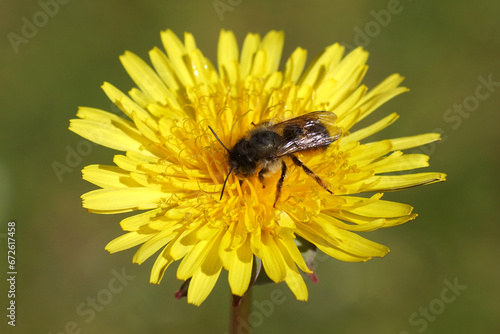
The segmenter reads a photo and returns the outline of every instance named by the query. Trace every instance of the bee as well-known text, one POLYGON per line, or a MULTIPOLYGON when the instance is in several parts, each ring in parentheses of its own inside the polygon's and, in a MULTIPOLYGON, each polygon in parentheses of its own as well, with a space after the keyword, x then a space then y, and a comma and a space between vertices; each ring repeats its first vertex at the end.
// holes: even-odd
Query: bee
POLYGON ((287 170, 287 166, 282 157, 289 157, 295 165, 301 167, 307 175, 315 179, 318 184, 327 191, 332 194, 325 182, 302 162, 295 154, 299 152, 310 152, 323 150, 342 136, 342 129, 333 125, 338 117, 333 112, 325 111, 316 111, 277 123, 265 122, 258 124, 242 138, 230 149, 225 146, 210 126, 209 128, 217 140, 228 153, 228 164, 230 169, 223 183, 220 199, 222 199, 227 181, 232 172, 246 177, 258 174, 258 178, 265 188, 264 180, 267 176, 272 175, 281 169, 281 175, 277 183, 273 208, 280 197, 283 184, 287 170))

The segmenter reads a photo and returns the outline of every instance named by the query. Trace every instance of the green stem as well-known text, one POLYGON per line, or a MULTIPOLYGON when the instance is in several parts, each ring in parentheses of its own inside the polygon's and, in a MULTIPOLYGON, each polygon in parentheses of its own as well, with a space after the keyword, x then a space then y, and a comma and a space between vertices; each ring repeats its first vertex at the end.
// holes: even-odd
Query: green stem
POLYGON ((231 306, 230 334, 251 334, 252 332, 251 323, 250 325, 249 317, 251 310, 251 304, 252 299, 251 294, 251 289, 250 287, 242 298, 238 307, 231 306))

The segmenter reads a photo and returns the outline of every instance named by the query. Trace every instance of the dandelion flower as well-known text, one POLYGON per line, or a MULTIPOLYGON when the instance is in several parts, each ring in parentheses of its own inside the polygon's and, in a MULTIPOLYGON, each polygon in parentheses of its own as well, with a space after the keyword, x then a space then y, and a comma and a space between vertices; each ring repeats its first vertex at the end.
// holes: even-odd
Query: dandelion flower
POLYGON ((177 279, 189 282, 187 301, 199 306, 211 292, 223 268, 228 271, 228 282, 233 295, 243 296, 251 284, 253 267, 258 260, 270 280, 277 283, 285 281, 298 300, 308 300, 308 291, 301 273, 312 274, 297 245, 300 240, 339 260, 357 262, 387 255, 388 247, 361 237, 361 233, 404 223, 417 217, 410 205, 380 199, 384 192, 444 181, 445 174, 430 172, 424 173, 402 172, 428 166, 428 156, 421 154, 406 154, 402 151, 439 140, 439 134, 433 133, 369 142, 367 138, 392 124, 399 116, 393 113, 365 127, 355 128, 357 124, 384 103, 408 89, 399 85, 404 78, 394 73, 371 90, 361 83, 367 69, 367 52, 360 47, 344 56, 344 48, 338 44, 331 45, 305 69, 307 51, 299 47, 287 59, 283 70, 279 71, 284 39, 283 32, 271 31, 262 38, 256 34, 247 34, 240 52, 232 31, 221 31, 218 47, 217 68, 199 51, 192 35, 186 32, 183 43, 171 30, 160 33, 166 53, 156 47, 149 51, 151 66, 131 52, 126 52, 119 59, 137 86, 125 94, 106 81, 101 87, 113 103, 126 115, 127 119, 99 109, 80 107, 76 119, 70 121, 70 130, 98 144, 123 152, 114 156, 114 166, 90 165, 83 169, 83 178, 101 188, 82 195, 83 206, 93 213, 108 214, 143 211, 122 220, 120 224, 125 233, 109 243, 105 249, 112 253, 139 246, 132 260, 139 265, 156 254, 150 277, 150 283, 159 283, 169 265, 178 260, 177 279), (342 136, 321 153, 296 155, 328 185, 329 193, 285 156, 284 161, 288 167, 280 196, 274 207, 276 185, 280 177, 279 171, 267 177, 264 186, 257 175, 243 176, 232 173, 228 178, 224 194, 220 199, 222 187, 229 170, 227 152, 210 131, 210 126, 226 146, 231 147, 257 124, 267 120, 285 120, 314 111, 332 111, 337 117, 336 126, 342 129, 342 136))

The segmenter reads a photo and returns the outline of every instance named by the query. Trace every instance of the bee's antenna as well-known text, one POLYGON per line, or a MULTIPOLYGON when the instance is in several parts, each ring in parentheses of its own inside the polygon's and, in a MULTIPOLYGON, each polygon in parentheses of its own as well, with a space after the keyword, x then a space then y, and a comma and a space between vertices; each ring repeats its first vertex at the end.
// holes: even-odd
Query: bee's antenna
MULTIPOLYGON (((215 137, 218 141, 226 150, 227 151, 229 152, 230 151, 222 142, 218 137, 214 131, 209 125, 208 127, 214 135, 215 137)), ((227 181, 227 176, 226 179, 227 181)))
POLYGON ((221 201, 224 193, 224 191, 225 187, 228 179, 231 174, 231 173, 234 168, 235 167, 231 167, 228 174, 225 179, 223 185, 221 193, 220 199, 221 201))
MULTIPOLYGON (((229 171, 224 181, 221 193, 220 200, 222 200, 226 184, 231 173, 234 168, 234 166, 232 166, 229 171)), ((218 137, 213 129, 209 126, 208 127, 214 135, 217 140, 226 150, 229 154, 230 151, 222 142, 218 137)))

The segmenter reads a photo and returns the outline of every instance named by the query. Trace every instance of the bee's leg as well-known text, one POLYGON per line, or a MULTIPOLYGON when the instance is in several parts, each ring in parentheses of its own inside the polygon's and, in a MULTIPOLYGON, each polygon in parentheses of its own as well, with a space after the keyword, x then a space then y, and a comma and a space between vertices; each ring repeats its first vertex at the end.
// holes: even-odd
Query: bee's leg
POLYGON ((306 174, 314 178, 318 184, 331 194, 334 194, 328 188, 327 184, 317 175, 310 169, 305 165, 296 157, 294 155, 290 155, 295 165, 302 167, 302 168, 306 174))
POLYGON ((277 183, 276 195, 274 204, 273 205, 274 208, 281 194, 281 191, 284 179, 286 174, 287 168, 287 167, 284 161, 282 161, 282 172, 280 178, 277 183))
POLYGON ((264 174, 268 172, 267 168, 263 168, 263 170, 262 168, 258 174, 259 181, 262 183, 263 187, 264 188, 265 188, 264 179, 265 181, 264 174))

